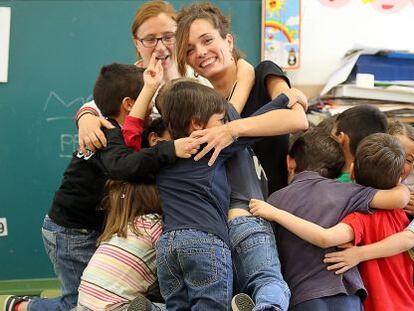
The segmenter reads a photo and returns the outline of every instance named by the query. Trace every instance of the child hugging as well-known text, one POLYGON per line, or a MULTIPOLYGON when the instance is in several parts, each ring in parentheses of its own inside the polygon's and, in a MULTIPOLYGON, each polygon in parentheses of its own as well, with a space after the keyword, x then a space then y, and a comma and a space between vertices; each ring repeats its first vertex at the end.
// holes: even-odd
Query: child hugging
POLYGON ((127 310, 132 301, 141 295, 147 295, 149 291, 156 283, 156 265, 154 244, 158 241, 162 231, 161 220, 161 207, 158 190, 153 180, 149 179, 137 184, 111 180, 107 182, 107 195, 103 204, 107 212, 105 227, 98 240, 99 246, 82 275, 79 292, 78 310, 121 310, 127 310))

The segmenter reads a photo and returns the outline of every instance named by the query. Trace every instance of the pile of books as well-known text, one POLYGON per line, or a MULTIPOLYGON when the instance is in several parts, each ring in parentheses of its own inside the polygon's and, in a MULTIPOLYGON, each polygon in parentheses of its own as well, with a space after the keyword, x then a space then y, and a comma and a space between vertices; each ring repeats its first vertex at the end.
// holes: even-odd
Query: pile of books
POLYGON ((363 103, 376 105, 389 115, 399 118, 409 118, 402 121, 407 122, 414 122, 414 53, 397 51, 369 49, 360 49, 351 51, 345 57, 341 67, 332 74, 328 82, 321 93, 321 99, 328 102, 332 105, 331 114, 339 113, 347 107, 363 103))

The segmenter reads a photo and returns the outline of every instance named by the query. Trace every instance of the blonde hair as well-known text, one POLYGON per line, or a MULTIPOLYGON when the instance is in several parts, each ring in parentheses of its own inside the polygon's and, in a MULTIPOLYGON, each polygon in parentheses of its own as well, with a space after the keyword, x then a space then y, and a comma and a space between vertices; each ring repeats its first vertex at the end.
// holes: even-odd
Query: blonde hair
MULTIPOLYGON (((156 0, 154 1, 150 1, 142 5, 137 11, 134 17, 131 27, 131 31, 133 39, 138 39, 136 35, 138 30, 141 25, 149 19, 157 16, 163 13, 175 21, 177 20, 177 14, 175 10, 171 4, 165 1, 156 0)), ((136 50, 138 59, 141 58, 137 50, 136 50)))
POLYGON ((104 207, 106 211, 106 217, 105 226, 103 232, 99 238, 98 243, 104 242, 105 241, 115 234, 120 237, 127 238, 128 226, 135 234, 140 235, 132 224, 135 218, 135 217, 151 213, 161 213, 161 206, 158 189, 156 185, 151 183, 132 183, 120 181, 108 180, 106 186, 107 194, 104 199, 104 207))
MULTIPOLYGON (((177 58, 177 65, 179 73, 184 76, 186 72, 186 60, 188 45, 189 34, 191 25, 195 20, 204 19, 211 23, 214 28, 219 32, 221 38, 225 39, 227 34, 231 34, 230 29, 230 25, 231 19, 227 16, 223 15, 219 8, 208 2, 196 3, 190 6, 182 8, 179 12, 177 18, 176 44, 177 58)), ((236 61, 243 56, 242 54, 238 49, 234 48, 232 52, 233 57, 236 61)))

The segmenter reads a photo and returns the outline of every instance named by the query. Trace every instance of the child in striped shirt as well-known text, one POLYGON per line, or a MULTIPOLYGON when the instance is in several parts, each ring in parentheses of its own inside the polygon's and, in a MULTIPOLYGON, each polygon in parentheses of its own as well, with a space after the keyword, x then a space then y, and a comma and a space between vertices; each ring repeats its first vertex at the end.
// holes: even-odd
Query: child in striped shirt
POLYGON ((162 232, 160 199, 156 185, 150 180, 139 184, 116 181, 107 181, 108 192, 105 202, 107 213, 105 228, 99 239, 99 246, 82 275, 79 291, 78 310, 128 310, 132 301, 138 297, 147 295, 151 287, 157 284, 155 245, 162 232))

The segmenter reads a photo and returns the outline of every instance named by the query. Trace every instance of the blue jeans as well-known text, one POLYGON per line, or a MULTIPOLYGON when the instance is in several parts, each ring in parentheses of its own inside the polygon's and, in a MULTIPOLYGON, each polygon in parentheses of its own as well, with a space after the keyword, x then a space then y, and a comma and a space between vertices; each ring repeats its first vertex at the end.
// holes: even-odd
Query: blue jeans
POLYGON ((287 310, 289 305, 290 295, 290 290, 281 273, 281 268, 274 234, 269 222, 259 218, 250 216, 242 216, 229 221, 229 234, 234 268, 236 287, 239 292, 243 292, 251 296, 255 302, 256 306, 253 310, 287 310))
POLYGON ((325 297, 313 299, 300 303, 288 310, 293 311, 316 311, 314 310, 323 311, 363 311, 364 309, 360 297, 356 295, 349 295, 351 296, 343 295, 337 295, 333 296, 325 297))
POLYGON ((167 311, 184 310, 200 311, 213 310, 230 310, 230 304, 232 296, 233 277, 232 270, 231 254, 227 244, 215 235, 192 229, 179 230, 163 233, 156 246, 157 272, 161 292, 166 304, 167 311))
POLYGON ((55 273, 60 281, 61 285, 62 296, 48 299, 44 298, 35 298, 30 300, 28 308, 29 311, 70 310, 77 305, 78 291, 81 276, 89 261, 96 249, 96 244, 99 234, 97 231, 82 229, 71 229, 60 226, 55 223, 46 215, 44 221, 42 229, 42 235, 45 248, 48 255, 53 265, 55 273))

